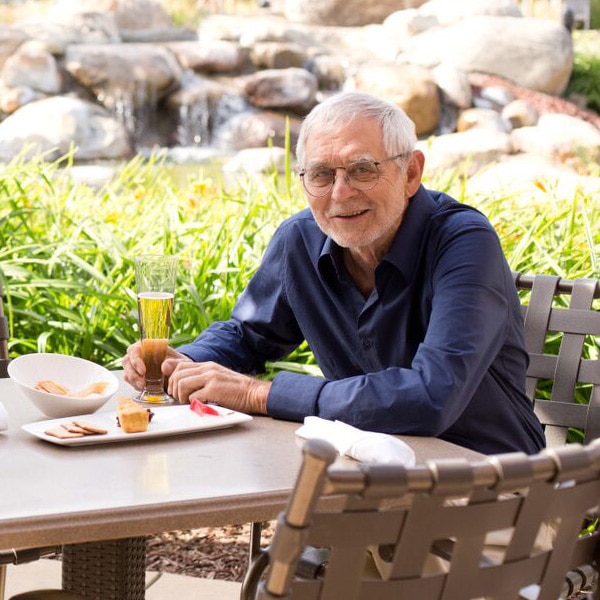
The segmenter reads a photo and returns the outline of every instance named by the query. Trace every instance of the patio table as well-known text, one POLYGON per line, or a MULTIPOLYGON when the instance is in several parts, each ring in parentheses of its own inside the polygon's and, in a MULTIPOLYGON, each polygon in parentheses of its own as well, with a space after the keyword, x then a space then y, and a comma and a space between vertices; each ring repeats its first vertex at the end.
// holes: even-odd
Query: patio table
MULTIPOLYGON (((145 537, 167 531, 273 520, 284 506, 301 462, 301 441, 294 433, 300 424, 262 417, 229 428, 168 437, 75 447, 58 446, 36 438, 21 429, 22 424, 46 419, 26 398, 8 378, 0 382, 0 399, 9 413, 9 430, 0 433, 0 549, 64 545, 63 587, 89 594, 91 580, 99 589, 97 597, 108 600, 107 583, 115 584, 117 600, 137 600, 143 598, 145 537), (85 549, 100 551, 93 561, 86 560, 85 549), (125 565, 122 570, 114 570, 115 563, 125 565)), ((399 436, 414 448, 418 462, 431 458, 462 456, 475 459, 477 453, 435 438, 399 436)), ((133 390, 123 381, 119 394, 133 395, 133 390)), ((114 410, 115 398, 101 410, 114 410)))

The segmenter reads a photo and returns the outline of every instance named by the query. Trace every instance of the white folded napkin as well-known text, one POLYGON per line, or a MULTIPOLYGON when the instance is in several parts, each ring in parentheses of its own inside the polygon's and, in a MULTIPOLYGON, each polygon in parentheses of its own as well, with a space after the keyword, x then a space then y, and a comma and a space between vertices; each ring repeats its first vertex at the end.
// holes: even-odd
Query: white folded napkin
POLYGON ((8 427, 8 415, 2 403, 0 403, 0 431, 6 430, 8 427))
POLYGON ((332 421, 312 416, 304 418, 304 424, 295 432, 298 436, 307 439, 317 438, 326 440, 334 446, 340 455, 347 455, 363 463, 402 464, 410 466, 415 465, 415 454, 411 447, 404 442, 390 435, 375 432, 364 431, 339 421, 332 421))

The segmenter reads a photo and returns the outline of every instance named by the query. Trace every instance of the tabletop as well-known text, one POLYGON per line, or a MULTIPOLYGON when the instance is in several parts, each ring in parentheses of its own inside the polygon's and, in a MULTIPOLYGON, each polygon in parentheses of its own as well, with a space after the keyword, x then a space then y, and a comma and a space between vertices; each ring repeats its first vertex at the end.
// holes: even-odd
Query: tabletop
MULTIPOLYGON (((76 447, 58 446, 39 439, 22 430, 21 425, 46 419, 8 379, 0 379, 0 400, 9 414, 9 430, 0 433, 0 548, 24 548, 124 538, 182 529, 272 520, 284 506, 300 464, 302 440, 294 434, 299 424, 260 416, 228 429, 203 431, 185 435, 76 447)), ((478 453, 435 438, 398 436, 413 447, 418 461, 434 458, 463 456, 469 458, 480 457, 478 453)), ((119 394, 133 395, 133 390, 122 382, 119 394)), ((115 398, 100 410, 114 409, 115 398)))

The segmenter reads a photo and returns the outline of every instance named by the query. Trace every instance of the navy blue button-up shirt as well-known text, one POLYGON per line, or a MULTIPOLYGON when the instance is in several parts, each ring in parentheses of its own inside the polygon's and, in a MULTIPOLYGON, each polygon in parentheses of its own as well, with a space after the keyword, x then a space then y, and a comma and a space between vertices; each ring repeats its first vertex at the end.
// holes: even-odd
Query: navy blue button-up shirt
POLYGON ((390 249, 376 269, 376 286, 366 301, 345 271, 340 248, 320 231, 308 208, 285 221, 277 230, 265 254, 263 262, 237 302, 230 320, 211 324, 194 342, 178 349, 196 361, 214 361, 240 372, 255 373, 263 371, 265 362, 280 359, 307 339, 325 378, 283 371, 275 376, 267 402, 267 411, 272 417, 300 421, 307 415, 340 420, 363 429, 398 434, 431 435, 486 453, 514 451, 535 452, 544 446, 543 431, 524 392, 527 357, 524 347, 522 322, 516 290, 496 232, 483 214, 441 193, 420 188, 411 201, 390 249))

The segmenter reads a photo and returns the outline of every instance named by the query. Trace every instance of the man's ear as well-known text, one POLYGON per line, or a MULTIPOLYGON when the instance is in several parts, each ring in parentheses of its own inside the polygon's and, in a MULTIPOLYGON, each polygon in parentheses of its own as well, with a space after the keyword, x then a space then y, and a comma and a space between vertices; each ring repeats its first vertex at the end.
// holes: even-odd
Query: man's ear
POLYGON ((424 154, 419 150, 414 150, 411 155, 408 161, 406 173, 407 180, 406 185, 407 197, 412 197, 417 191, 421 183, 424 168, 425 160, 424 154))

